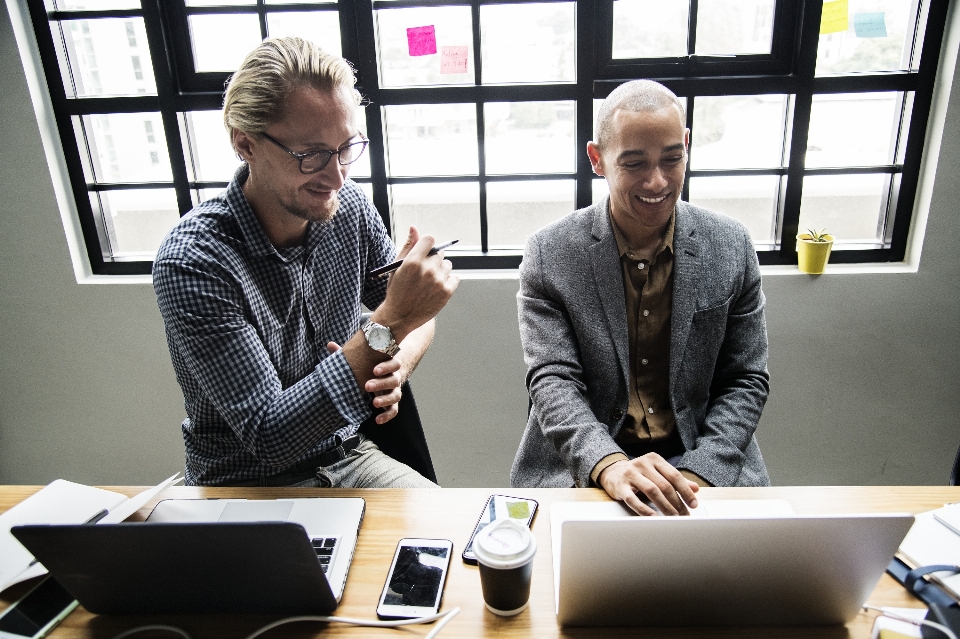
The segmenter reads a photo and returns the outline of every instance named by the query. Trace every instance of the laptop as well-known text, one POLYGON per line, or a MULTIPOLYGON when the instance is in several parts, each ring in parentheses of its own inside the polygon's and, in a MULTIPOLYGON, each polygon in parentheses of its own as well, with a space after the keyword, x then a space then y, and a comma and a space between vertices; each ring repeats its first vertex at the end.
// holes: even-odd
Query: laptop
POLYGON ((764 512, 751 512, 748 500, 731 500, 727 505, 706 501, 692 517, 635 517, 619 502, 583 503, 556 503, 551 508, 556 613, 561 626, 708 626, 722 625, 767 626, 844 624, 854 618, 878 581, 915 519, 909 514, 828 515, 793 515, 789 504, 766 502, 764 512), (713 505, 718 514, 705 513, 713 505))
POLYGON ((199 613, 327 614, 336 609, 343 591, 365 505, 360 498, 308 498, 281 500, 165 500, 156 507, 146 523, 83 525, 42 525, 13 527, 12 533, 87 610, 99 614, 199 613))

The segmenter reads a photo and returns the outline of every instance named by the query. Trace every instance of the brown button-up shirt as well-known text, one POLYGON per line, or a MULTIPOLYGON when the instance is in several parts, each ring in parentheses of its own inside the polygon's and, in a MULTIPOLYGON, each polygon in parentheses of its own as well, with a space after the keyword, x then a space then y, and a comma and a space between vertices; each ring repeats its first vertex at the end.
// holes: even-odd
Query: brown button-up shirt
MULTIPOLYGON (((614 441, 622 445, 665 441, 675 434, 676 425, 669 395, 669 382, 674 253, 673 249, 675 214, 670 220, 663 237, 650 260, 642 259, 633 251, 611 216, 611 224, 621 260, 625 293, 630 359, 630 378, 628 382, 628 409, 622 427, 614 441)), ((603 458, 592 471, 591 478, 595 484, 601 472, 612 463, 626 458, 624 454, 616 453, 603 458)), ((681 471, 687 478, 703 485, 708 484, 690 471, 681 471)))

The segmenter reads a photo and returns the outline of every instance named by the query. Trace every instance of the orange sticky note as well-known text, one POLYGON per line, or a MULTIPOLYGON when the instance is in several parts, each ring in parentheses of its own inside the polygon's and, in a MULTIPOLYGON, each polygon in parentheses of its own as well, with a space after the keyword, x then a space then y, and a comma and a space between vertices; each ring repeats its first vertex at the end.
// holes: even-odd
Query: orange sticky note
POLYGON ((468 46, 440 46, 441 61, 440 74, 460 74, 468 72, 468 46))
POLYGON ((849 27, 848 10, 848 0, 833 0, 832 2, 823 2, 820 30, 820 34, 827 34, 847 31, 849 27))

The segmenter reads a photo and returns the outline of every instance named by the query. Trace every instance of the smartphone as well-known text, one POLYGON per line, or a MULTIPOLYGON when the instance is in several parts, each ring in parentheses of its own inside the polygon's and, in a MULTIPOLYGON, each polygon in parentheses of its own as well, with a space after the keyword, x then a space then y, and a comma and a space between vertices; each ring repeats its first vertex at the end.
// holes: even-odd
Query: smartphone
POLYGON ((463 561, 468 564, 475 565, 477 561, 472 549, 474 540, 477 534, 489 524, 498 519, 512 518, 530 527, 538 507, 538 502, 531 499, 501 495, 491 495, 488 500, 484 509, 480 516, 476 525, 462 554, 463 561))
POLYGON ((394 619, 415 618, 436 614, 439 609, 452 553, 452 543, 448 540, 413 538, 400 539, 377 609, 377 616, 382 619, 394 619))
POLYGON ((48 576, 24 596, 0 614, 0 639, 39 639, 45 636, 78 606, 78 602, 52 577, 48 576))

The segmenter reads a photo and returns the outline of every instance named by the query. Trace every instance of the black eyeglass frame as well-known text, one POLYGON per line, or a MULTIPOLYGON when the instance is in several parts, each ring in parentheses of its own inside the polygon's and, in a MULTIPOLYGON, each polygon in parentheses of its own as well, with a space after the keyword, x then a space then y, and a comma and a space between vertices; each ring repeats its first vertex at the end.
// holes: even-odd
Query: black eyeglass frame
POLYGON ((322 150, 303 153, 298 153, 288 148, 280 143, 264 132, 261 132, 259 135, 271 142, 294 158, 298 160, 300 172, 304 174, 312 174, 323 170, 327 166, 334 155, 337 155, 339 164, 343 166, 349 165, 357 161, 361 157, 370 141, 361 134, 359 134, 362 139, 357 142, 352 142, 342 146, 335 151, 330 151, 322 150), (303 165, 303 161, 312 156, 319 156, 323 154, 327 154, 326 160, 317 168, 313 170, 304 170, 303 165), (351 161, 344 162, 341 153, 345 150, 351 147, 355 147, 361 145, 360 150, 351 161))

